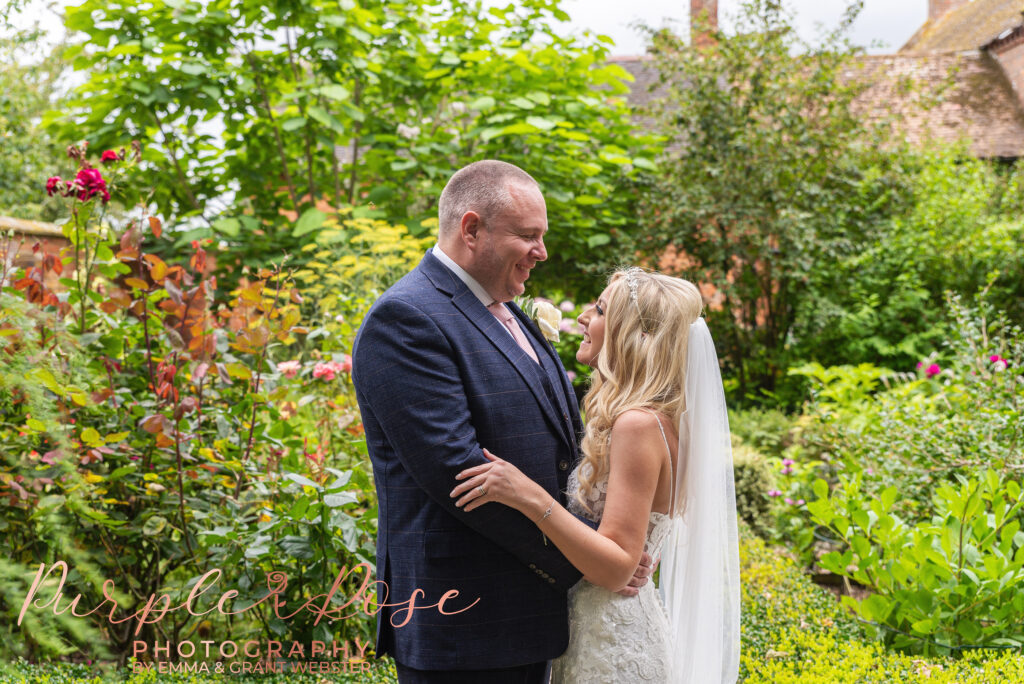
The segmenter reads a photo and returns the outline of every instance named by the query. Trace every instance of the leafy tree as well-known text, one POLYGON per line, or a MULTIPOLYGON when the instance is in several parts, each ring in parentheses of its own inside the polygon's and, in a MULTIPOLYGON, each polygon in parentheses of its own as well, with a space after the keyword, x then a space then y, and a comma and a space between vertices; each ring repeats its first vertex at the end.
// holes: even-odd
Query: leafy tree
POLYGON ((930 150, 908 151, 891 156, 903 180, 906 205, 887 219, 873 239, 864 243, 859 251, 812 275, 811 294, 804 300, 794 328, 798 331, 795 353, 827 365, 868 362, 879 363, 893 368, 908 369, 941 346, 950 333, 944 318, 944 296, 949 291, 968 296, 987 289, 989 301, 1016 322, 1024 322, 1024 238, 1019 206, 1015 206, 1017 175, 1004 173, 990 162, 969 157, 963 149, 934 146, 930 150))
POLYGON ((887 177, 875 173, 877 149, 884 139, 883 125, 867 125, 850 105, 867 85, 854 75, 853 60, 859 51, 842 38, 860 7, 852 4, 839 27, 814 46, 801 41, 777 1, 752 0, 744 5, 735 35, 713 32, 711 40, 688 45, 675 36, 657 33, 652 47, 665 95, 652 110, 658 130, 671 139, 647 197, 649 220, 639 227, 637 241, 644 253, 660 254, 670 245, 681 253, 676 269, 697 281, 713 283, 718 293, 711 315, 721 349, 736 382, 734 389, 739 398, 757 398, 760 392, 772 393, 788 365, 787 350, 801 304, 815 275, 841 256, 857 252, 893 200, 887 177))
MULTIPOLYGON (((59 204, 56 200, 47 200, 38 190, 44 186, 48 175, 54 171, 54 162, 64 156, 62 146, 39 125, 44 113, 59 105, 61 94, 58 79, 68 66, 60 57, 62 47, 42 53, 38 46, 43 33, 36 29, 13 31, 9 36, 0 38, 0 213, 18 218, 52 220, 57 216, 59 204)), ((73 166, 65 163, 65 172, 73 166)))
POLYGON ((88 0, 67 12, 67 26, 85 37, 69 50, 76 68, 88 75, 66 116, 52 118, 55 129, 109 148, 138 137, 147 151, 138 188, 155 188, 152 200, 166 215, 193 216, 198 227, 182 241, 215 233, 232 245, 239 262, 253 265, 309 242, 335 208, 372 203, 378 217, 407 224, 414 235, 427 232, 421 221, 436 215, 435 201, 451 172, 472 160, 495 156, 519 164, 543 184, 552 224, 548 278, 571 276, 599 290, 598 278, 583 278, 612 264, 620 246, 612 232, 630 225, 637 194, 624 189, 638 167, 652 167, 623 100, 625 71, 606 63, 608 39, 585 42, 560 36, 551 25, 567 18, 556 0, 531 0, 488 10, 477 0, 455 0, 440 7, 425 0, 386 1, 160 0, 140 6, 88 0))

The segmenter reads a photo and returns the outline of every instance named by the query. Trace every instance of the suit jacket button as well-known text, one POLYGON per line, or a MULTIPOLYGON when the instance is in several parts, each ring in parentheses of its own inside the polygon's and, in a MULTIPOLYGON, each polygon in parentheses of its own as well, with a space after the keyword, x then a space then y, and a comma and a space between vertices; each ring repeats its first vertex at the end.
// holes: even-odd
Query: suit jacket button
POLYGON ((532 563, 527 566, 531 569, 536 569, 536 565, 532 563))
POLYGON ((556 583, 556 579, 554 578, 548 578, 548 582, 552 584, 556 583))
POLYGON ((558 463, 558 465, 559 469, 563 471, 567 470, 569 465, 568 461, 564 460, 563 460, 558 463))

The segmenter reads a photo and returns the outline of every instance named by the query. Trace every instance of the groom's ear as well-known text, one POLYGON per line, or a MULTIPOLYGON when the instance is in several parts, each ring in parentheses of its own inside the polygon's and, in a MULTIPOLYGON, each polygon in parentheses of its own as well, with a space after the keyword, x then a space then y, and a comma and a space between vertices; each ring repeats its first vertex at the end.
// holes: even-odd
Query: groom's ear
POLYGON ((480 233, 484 228, 483 223, 480 217, 476 212, 468 211, 462 217, 460 226, 461 236, 463 241, 466 246, 472 249, 480 238, 480 233))

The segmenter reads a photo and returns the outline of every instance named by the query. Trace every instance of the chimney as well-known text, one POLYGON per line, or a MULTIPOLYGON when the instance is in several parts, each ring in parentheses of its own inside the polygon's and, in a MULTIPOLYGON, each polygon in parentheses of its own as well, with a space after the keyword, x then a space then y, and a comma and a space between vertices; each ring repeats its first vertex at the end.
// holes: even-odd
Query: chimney
MULTIPOLYGON (((928 21, 934 21, 951 11, 967 4, 971 0, 928 0, 928 21)), ((691 0, 692 3, 698 0, 691 0)))
MULTIPOLYGON (((691 44, 698 47, 707 47, 713 43, 711 32, 718 30, 718 0, 690 0, 690 24, 691 44), (698 25, 703 26, 708 30, 699 30, 698 25)), ((947 2, 953 2, 956 0, 939 0, 947 2)), ((933 2, 937 0, 929 0, 933 2)))

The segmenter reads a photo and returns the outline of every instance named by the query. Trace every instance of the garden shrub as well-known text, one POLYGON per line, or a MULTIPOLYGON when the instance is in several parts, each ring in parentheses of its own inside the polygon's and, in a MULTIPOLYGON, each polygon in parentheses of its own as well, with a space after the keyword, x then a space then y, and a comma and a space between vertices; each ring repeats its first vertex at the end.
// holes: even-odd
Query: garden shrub
POLYGON ((730 433, 741 438, 742 442, 768 456, 780 456, 795 441, 793 432, 796 425, 794 417, 777 408, 756 408, 731 410, 729 414, 730 433))
POLYGON ((963 148, 933 145, 927 149, 894 151, 889 161, 902 187, 896 191, 903 198, 876 226, 875 233, 858 248, 811 275, 810 290, 794 328, 795 354, 828 365, 870 363, 906 369, 939 345, 947 335, 943 306, 947 290, 969 298, 987 287, 991 304, 1017 323, 1024 323, 1024 228, 1019 209, 1019 171, 1007 175, 996 162, 972 158, 963 148))
MULTIPOLYGON (((219 591, 237 590, 236 610, 267 596, 267 573, 280 570, 290 581, 280 596, 293 606, 327 590, 342 568, 373 562, 377 504, 367 470, 359 462, 361 435, 344 357, 322 356, 294 369, 296 379, 273 361, 307 332, 300 324, 302 296, 281 269, 267 268, 248 274, 221 304, 205 245, 195 241, 184 264, 168 263, 148 250, 149 244, 165 239, 160 219, 142 214, 117 231, 107 215, 107 202, 138 158, 138 151, 105 154, 103 169, 91 167, 85 148, 72 148, 80 170, 73 180, 52 179, 51 190, 66 200, 70 217, 62 227, 72 246, 62 258, 44 257, 36 267, 5 277, 0 297, 0 354, 9 361, 0 366, 0 492, 8 501, 2 521, 11 561, 30 579, 38 567, 63 560, 72 566, 64 592, 91 607, 102 603, 102 580, 114 579, 118 620, 137 612, 150 596, 166 592, 178 605, 201 574, 220 567, 219 591), (339 422, 348 415, 347 430, 307 424, 294 407, 315 404, 339 422), (61 276, 62 293, 48 289, 49 274, 61 276)), ((139 634, 106 628, 103 638, 89 638, 59 623, 40 628, 40 637, 6 640, 3 649, 30 643, 42 655, 67 650, 43 632, 54 627, 86 657, 125 657, 132 638, 151 642, 197 629, 238 638, 289 634, 296 639, 371 638, 373 622, 365 617, 315 625, 308 610, 284 624, 261 605, 241 617, 169 615, 159 624, 145 624, 139 634)), ((5 616, 25 598, 18 583, 0 582, 5 616)), ((339 586, 338 597, 353 593, 356 577, 339 586)))
POLYGON ((757 535, 767 538, 771 533, 771 501, 768 494, 772 489, 772 479, 768 464, 763 456, 753 448, 742 444, 733 447, 733 459, 737 513, 757 535))
MULTIPOLYGON (((802 486, 819 477, 805 507, 785 517, 826 533, 828 552, 817 561, 827 570, 859 582, 874 593, 868 599, 852 603, 864 618, 882 625, 885 642, 912 652, 948 652, 964 646, 1024 645, 1018 624, 1024 616, 1024 570, 1022 499, 1018 472, 1022 465, 1021 438, 1024 434, 1024 374, 1020 362, 1024 349, 1024 334, 982 300, 968 308, 954 296, 949 303, 952 334, 945 348, 920 361, 918 374, 877 375, 877 371, 842 369, 817 370, 811 375, 824 379, 818 394, 819 402, 803 432, 802 486)), ((788 535, 811 562, 810 546, 796 534, 788 535)))
POLYGON ((805 576, 797 563, 778 548, 767 545, 741 527, 740 559, 741 563, 742 636, 740 681, 749 684, 848 684, 903 682, 911 683, 968 682, 975 684, 1024 681, 1024 657, 1014 650, 966 651, 960 659, 945 656, 919 657, 891 652, 865 632, 862 624, 825 590, 816 586, 805 576))

